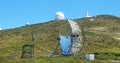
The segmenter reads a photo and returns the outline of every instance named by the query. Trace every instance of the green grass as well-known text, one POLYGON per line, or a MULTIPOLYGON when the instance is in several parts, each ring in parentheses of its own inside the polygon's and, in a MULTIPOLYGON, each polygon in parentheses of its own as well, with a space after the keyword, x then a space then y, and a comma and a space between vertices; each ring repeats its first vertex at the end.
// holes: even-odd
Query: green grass
POLYGON ((5 61, 7 60, 2 60, 1 63, 114 63, 109 60, 93 60, 95 61, 91 60, 85 60, 84 58, 78 57, 55 57, 51 58, 41 57, 39 58, 29 59, 25 59, 13 60, 9 60, 5 61))
MULTIPOLYGON (((85 38, 84 47, 80 54, 83 55, 87 54, 92 53, 96 54, 96 60, 92 61, 87 61, 83 58, 77 57, 62 57, 46 58, 45 54, 46 55, 48 55, 50 52, 41 48, 42 47, 43 47, 49 50, 53 51, 58 43, 59 43, 57 39, 58 38, 60 33, 64 34, 63 33, 62 29, 66 29, 65 25, 66 26, 68 26, 67 23, 67 21, 50 21, 45 23, 41 23, 25 26, 19 28, 11 29, 4 30, 0 31, 0 62, 7 63, 31 63, 39 63, 37 62, 46 63, 56 63, 54 62, 62 63, 62 59, 64 63, 71 63, 69 62, 76 63, 80 62, 83 63, 104 63, 111 62, 108 60, 113 60, 118 59, 119 61, 120 57, 120 54, 119 56, 120 50, 120 40, 116 39, 115 37, 119 38, 120 36, 120 35, 118 35, 120 32, 120 18, 118 17, 113 16, 109 15, 100 15, 96 17, 92 23, 91 21, 90 23, 89 18, 85 18, 77 19, 75 21, 82 26, 85 34, 85 38), (37 38, 36 37, 35 46, 35 58, 33 59, 20 59, 21 54, 22 50, 22 45, 25 43, 31 43, 32 41, 31 37, 34 33, 35 34, 37 38), (14 57, 12 58, 8 58, 6 61, 6 57, 14 57), (2 60, 1 58, 2 56, 2 60), (99 29, 100 28, 102 29, 99 29)), ((66 31, 69 30, 68 28, 66 31)), ((67 34, 66 32, 65 34, 67 34)))

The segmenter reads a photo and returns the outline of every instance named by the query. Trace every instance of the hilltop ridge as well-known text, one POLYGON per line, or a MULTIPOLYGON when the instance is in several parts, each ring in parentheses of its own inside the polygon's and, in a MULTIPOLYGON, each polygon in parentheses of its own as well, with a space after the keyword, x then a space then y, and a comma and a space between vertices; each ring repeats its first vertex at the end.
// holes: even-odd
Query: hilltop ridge
MULTIPOLYGON (((26 43, 27 42, 32 42, 31 36, 34 35, 36 35, 35 48, 35 55, 36 57, 45 56, 51 53, 51 51, 53 51, 58 43, 59 43, 57 39, 59 37, 60 31, 60 27, 65 25, 63 24, 68 21, 61 20, 63 21, 50 21, 45 23, 41 23, 25 26, 17 28, 11 29, 0 31, 0 52, 1 50, 0 55, 1 57, 8 56, 16 55, 16 59, 20 59, 22 48, 22 44, 26 43), (42 49, 44 48, 48 50, 46 50, 42 49)), ((120 18, 115 16, 109 15, 99 15, 95 18, 92 18, 95 20, 93 21, 88 20, 91 18, 80 18, 73 20, 75 21, 82 26, 84 30, 83 30, 85 34, 85 38, 84 47, 82 51, 81 50, 80 54, 92 53, 97 54, 99 55, 96 55, 99 60, 100 58, 99 52, 100 53, 109 53, 109 52, 113 53, 113 54, 115 58, 110 57, 109 59, 120 59, 120 57, 115 56, 114 54, 119 53, 120 53, 119 46, 120 48, 120 18)))

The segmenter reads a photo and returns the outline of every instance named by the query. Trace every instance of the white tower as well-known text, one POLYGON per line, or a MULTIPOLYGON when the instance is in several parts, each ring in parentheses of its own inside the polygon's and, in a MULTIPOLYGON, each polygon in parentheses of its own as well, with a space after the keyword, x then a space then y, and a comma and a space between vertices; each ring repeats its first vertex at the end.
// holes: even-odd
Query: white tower
POLYGON ((55 20, 65 20, 64 13, 62 12, 57 12, 55 18, 55 20))
POLYGON ((89 15, 88 10, 86 13, 86 17, 92 17, 90 16, 89 15))
POLYGON ((96 13, 95 11, 94 16, 96 19, 96 13))

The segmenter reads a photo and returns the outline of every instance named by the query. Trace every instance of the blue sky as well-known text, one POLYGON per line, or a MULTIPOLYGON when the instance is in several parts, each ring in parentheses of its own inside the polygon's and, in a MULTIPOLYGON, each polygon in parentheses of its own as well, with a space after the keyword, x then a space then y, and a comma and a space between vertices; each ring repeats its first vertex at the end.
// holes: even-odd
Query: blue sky
POLYGON ((46 22, 54 19, 55 17, 56 12, 61 11, 64 13, 66 18, 74 19, 79 18, 85 17, 86 12, 88 11, 89 13, 89 15, 93 16, 95 12, 98 15, 102 14, 106 14, 113 15, 120 17, 120 0, 0 0, 0 28, 6 29, 19 27, 24 26, 28 21, 30 24, 41 23, 46 22))

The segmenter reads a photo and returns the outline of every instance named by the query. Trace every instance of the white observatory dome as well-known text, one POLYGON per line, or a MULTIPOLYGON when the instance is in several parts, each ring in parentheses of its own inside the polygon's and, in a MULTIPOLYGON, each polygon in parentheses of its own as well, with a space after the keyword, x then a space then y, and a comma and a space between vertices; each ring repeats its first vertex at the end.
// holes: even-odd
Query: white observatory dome
POLYGON ((55 20, 64 20, 65 19, 64 14, 63 12, 57 12, 56 15, 55 20))
POLYGON ((30 25, 29 21, 28 23, 27 21, 26 25, 30 25))
POLYGON ((3 29, 1 28, 0 28, 1 31, 3 29))

